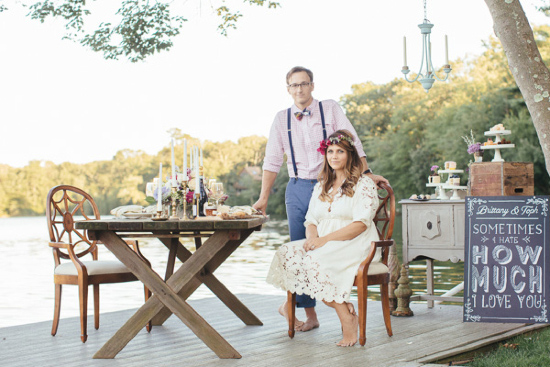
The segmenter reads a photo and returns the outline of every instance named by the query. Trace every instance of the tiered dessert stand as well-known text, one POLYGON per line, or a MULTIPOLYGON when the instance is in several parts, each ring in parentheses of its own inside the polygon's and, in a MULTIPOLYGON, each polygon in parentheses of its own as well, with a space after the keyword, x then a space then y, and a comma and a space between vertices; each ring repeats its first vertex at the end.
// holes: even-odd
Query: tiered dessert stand
POLYGON ((452 185, 448 183, 452 174, 464 173, 464 171, 459 169, 452 170, 438 170, 438 174, 448 174, 447 182, 437 183, 430 183, 426 184, 426 187, 436 187, 436 194, 439 193, 437 198, 441 200, 461 200, 461 198, 458 194, 458 190, 467 190, 467 186, 452 185), (453 195, 449 198, 444 190, 453 190, 453 195))
POLYGON ((487 131, 483 134, 486 136, 495 136, 495 145, 491 145, 481 146, 481 149, 486 150, 494 150, 495 152, 492 162, 504 162, 504 158, 503 160, 500 153, 500 149, 515 148, 515 144, 498 144, 501 140, 501 136, 508 135, 512 134, 510 130, 496 130, 492 131, 487 131))

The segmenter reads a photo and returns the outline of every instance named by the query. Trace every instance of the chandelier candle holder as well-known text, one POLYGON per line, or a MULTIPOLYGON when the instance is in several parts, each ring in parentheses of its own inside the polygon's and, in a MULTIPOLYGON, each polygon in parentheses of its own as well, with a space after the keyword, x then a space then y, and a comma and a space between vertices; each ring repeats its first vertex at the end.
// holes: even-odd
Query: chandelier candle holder
POLYGON ((448 42, 447 35, 445 35, 445 65, 443 65, 443 70, 445 73, 445 77, 443 78, 438 77, 433 66, 431 55, 431 42, 430 38, 432 29, 434 25, 427 20, 426 4, 426 0, 424 0, 424 19, 423 23, 418 25, 421 31, 422 39, 422 57, 420 67, 416 76, 413 80, 408 79, 407 75, 410 71, 407 65, 406 42, 406 37, 403 38, 403 61, 404 65, 401 71, 408 82, 412 83, 418 80, 427 93, 428 93, 436 80, 443 81, 447 80, 452 69, 448 60, 448 42))

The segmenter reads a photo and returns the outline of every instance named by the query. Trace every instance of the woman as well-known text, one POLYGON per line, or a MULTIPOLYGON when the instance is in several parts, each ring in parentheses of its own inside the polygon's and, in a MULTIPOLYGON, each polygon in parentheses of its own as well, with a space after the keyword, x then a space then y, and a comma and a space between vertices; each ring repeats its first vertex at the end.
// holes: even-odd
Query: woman
MULTIPOLYGON (((319 176, 319 181, 314 189, 306 218, 306 239, 287 243, 281 246, 275 254, 267 279, 268 283, 287 291, 308 295, 321 300, 330 307, 335 309, 342 325, 343 337, 337 346, 353 346, 357 341, 358 318, 349 299, 355 276, 360 264, 366 257, 371 245, 371 241, 379 239, 373 220, 378 206, 378 198, 376 186, 370 178, 361 174, 362 164, 353 143, 353 136, 347 130, 339 130, 330 135, 328 139, 321 142, 318 152, 325 155, 324 166, 319 176)), ((380 259, 378 254, 375 261, 380 259)))

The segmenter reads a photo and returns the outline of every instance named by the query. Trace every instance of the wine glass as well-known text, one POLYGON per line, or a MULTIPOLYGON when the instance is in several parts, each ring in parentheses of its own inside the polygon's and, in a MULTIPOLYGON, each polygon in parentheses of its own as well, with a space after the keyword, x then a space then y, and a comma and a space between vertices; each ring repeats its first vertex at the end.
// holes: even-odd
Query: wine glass
POLYGON ((216 200, 216 205, 219 206, 219 200, 223 197, 224 193, 224 189, 223 184, 222 182, 214 182, 212 188, 213 196, 216 200))

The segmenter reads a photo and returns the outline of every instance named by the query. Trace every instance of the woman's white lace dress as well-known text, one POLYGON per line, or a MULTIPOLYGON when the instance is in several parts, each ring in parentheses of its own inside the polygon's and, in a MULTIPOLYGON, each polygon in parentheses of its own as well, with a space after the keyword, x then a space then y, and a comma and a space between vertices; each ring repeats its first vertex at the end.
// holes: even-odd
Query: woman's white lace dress
MULTIPOLYGON (((305 226, 312 224, 316 225, 320 237, 324 236, 357 221, 363 222, 367 226, 366 230, 353 239, 344 241, 329 241, 323 247, 307 252, 303 249, 304 239, 283 244, 277 251, 272 262, 267 278, 267 282, 279 288, 299 294, 306 294, 318 300, 333 301, 340 303, 349 300, 351 289, 360 264, 366 257, 371 245, 371 241, 379 239, 373 220, 379 203, 376 186, 370 178, 362 176, 354 188, 354 197, 343 196, 340 190, 336 195, 332 203, 319 201, 321 190, 320 183, 315 186, 306 216, 305 226)), ((378 254, 374 261, 379 260, 378 254)))

